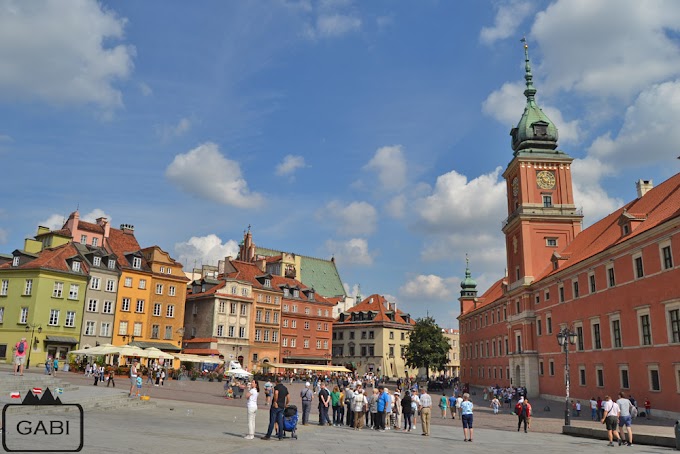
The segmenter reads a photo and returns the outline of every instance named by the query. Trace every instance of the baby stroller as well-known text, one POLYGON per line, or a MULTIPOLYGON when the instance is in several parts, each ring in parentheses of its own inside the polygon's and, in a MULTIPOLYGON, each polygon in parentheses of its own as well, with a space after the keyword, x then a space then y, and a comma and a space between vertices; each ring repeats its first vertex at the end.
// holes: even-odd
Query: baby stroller
POLYGON ((284 421, 283 428, 284 432, 290 432, 292 438, 297 439, 296 431, 297 427, 298 419, 298 413, 296 405, 288 405, 284 410, 284 421))

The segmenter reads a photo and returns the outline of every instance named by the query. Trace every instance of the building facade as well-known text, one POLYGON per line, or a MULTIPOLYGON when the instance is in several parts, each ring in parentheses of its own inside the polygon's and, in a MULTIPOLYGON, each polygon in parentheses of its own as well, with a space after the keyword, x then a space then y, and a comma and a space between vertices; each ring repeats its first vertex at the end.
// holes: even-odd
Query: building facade
POLYGON ((555 335, 564 328, 575 334, 575 345, 570 346, 569 367, 572 397, 583 400, 624 390, 640 400, 650 398, 658 414, 676 416, 680 405, 680 364, 673 361, 680 353, 680 268, 680 174, 675 175, 655 188, 651 181, 640 180, 637 184, 637 198, 581 232, 581 215, 573 198, 571 167, 572 158, 557 149, 557 129, 536 104, 528 53, 526 57, 526 107, 517 127, 512 130, 513 158, 504 173, 507 185, 508 217, 502 224, 506 239, 507 273, 478 298, 475 284, 462 285, 460 325, 462 347, 462 379, 474 385, 509 384, 527 386, 529 395, 563 399, 565 390, 566 356, 555 335))
POLYGON ((407 368, 405 364, 405 353, 409 343, 409 336, 415 323, 410 316, 397 309, 395 303, 391 303, 383 296, 375 294, 370 296, 340 315, 333 325, 332 345, 333 364, 347 367, 360 374, 371 373, 393 377, 414 376, 418 373, 416 369, 407 368))
POLYGON ((459 330, 453 329, 442 329, 442 333, 447 340, 450 347, 449 351, 447 354, 447 362, 444 367, 444 372, 445 376, 452 378, 460 376, 460 339, 459 330))

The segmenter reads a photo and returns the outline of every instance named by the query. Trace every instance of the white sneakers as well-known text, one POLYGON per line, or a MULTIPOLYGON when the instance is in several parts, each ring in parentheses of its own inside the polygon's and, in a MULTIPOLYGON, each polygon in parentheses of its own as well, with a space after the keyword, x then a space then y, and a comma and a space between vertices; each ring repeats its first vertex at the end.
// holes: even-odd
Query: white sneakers
POLYGON ((245 435, 244 438, 245 439, 251 440, 254 439, 254 435, 245 435))

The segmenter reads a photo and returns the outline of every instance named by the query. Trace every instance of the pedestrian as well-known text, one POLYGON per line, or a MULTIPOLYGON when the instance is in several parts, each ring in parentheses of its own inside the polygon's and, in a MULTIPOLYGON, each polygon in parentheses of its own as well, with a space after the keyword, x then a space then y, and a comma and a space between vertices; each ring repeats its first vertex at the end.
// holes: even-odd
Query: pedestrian
POLYGON ((22 337, 19 342, 17 342, 14 349, 15 351, 15 367, 14 374, 16 377, 17 371, 21 377, 24 373, 24 366, 26 358, 26 353, 29 347, 25 337, 22 337))
POLYGON ((257 401, 259 393, 259 387, 257 381, 251 380, 247 385, 246 399, 247 399, 246 405, 247 409, 248 427, 248 434, 243 438, 251 440, 254 439, 255 427, 256 416, 257 410, 257 401))
POLYGON ((444 419, 446 418, 447 409, 448 405, 448 400, 445 393, 443 393, 441 398, 440 399, 439 407, 441 411, 441 418, 444 419))
POLYGON ((464 393, 462 397, 461 407, 461 418, 463 426, 464 434, 464 442, 473 442, 473 403, 469 399, 469 393, 464 393))
POLYGON ((165 369, 162 369, 160 375, 160 386, 164 386, 164 382, 166 375, 165 369))
POLYGON ((401 394, 397 389, 392 396, 392 413, 394 420, 393 426, 395 430, 401 430, 402 414, 401 398, 401 394))
POLYGON ((355 415, 354 416, 352 401, 353 403, 354 392, 355 392, 352 386, 346 386, 344 392, 344 404, 346 407, 346 425, 350 427, 355 427, 354 421, 355 415))
POLYGON ((450 413, 453 419, 455 420, 456 416, 456 401, 457 401, 455 392, 453 392, 449 398, 448 401, 448 405, 450 413))
POLYGON ((113 367, 109 367, 109 374, 107 383, 107 387, 109 387, 109 385, 113 385, 113 388, 115 388, 115 379, 114 381, 115 373, 115 368, 113 367))
POLYGON ((319 400, 318 406, 319 412, 319 425, 331 425, 328 413, 331 402, 330 392, 327 390, 325 381, 320 381, 320 389, 318 394, 319 400))
POLYGON ((311 404, 313 399, 313 393, 310 388, 311 385, 309 381, 305 383, 305 388, 300 392, 300 396, 302 400, 302 425, 307 425, 309 421, 309 416, 311 408, 311 404))
POLYGON ((368 401, 360 384, 356 390, 353 396, 352 403, 352 408, 354 415, 354 430, 361 430, 363 426, 363 414, 367 411, 368 407, 368 401))
POLYGON ((598 416, 597 411, 598 406, 597 402, 593 396, 590 401, 591 417, 592 421, 596 421, 598 420, 598 416))
POLYGON ((413 425, 413 430, 417 429, 417 423, 419 412, 420 405, 420 401, 417 389, 417 387, 414 387, 411 392, 412 409, 413 425))
POLYGON ((269 379, 268 379, 264 386, 265 396, 266 400, 265 404, 268 405, 270 404, 273 386, 273 385, 269 379))
POLYGON ((55 355, 53 360, 52 369, 52 374, 55 378, 59 367, 59 360, 58 356, 55 355))
POLYGON ((619 445, 624 444, 628 446, 633 446, 632 417, 632 410, 633 406, 629 399, 626 398, 624 392, 619 392, 619 398, 616 402, 620 411, 618 424, 620 433, 619 441, 619 445), (625 432, 628 434, 628 440, 626 441, 625 432), (624 433, 624 426, 626 428, 624 433))
POLYGON ((462 405, 463 399, 463 398, 461 394, 460 393, 457 395, 456 404, 456 413, 457 413, 459 418, 463 417, 462 416, 461 403, 462 405))
POLYGON ((617 404, 611 400, 610 396, 606 395, 602 407, 604 412, 604 416, 601 421, 606 427, 608 434, 608 439, 609 441, 608 446, 614 446, 613 441, 613 436, 615 435, 619 445, 619 447, 622 443, 617 429, 618 421, 618 417, 620 413, 620 410, 617 404))
POLYGON ((45 375, 51 375, 52 357, 50 356, 49 355, 45 363, 45 375))
POLYGON ((129 372, 130 376, 130 381, 131 385, 130 390, 129 397, 134 397, 137 380, 138 374, 137 368, 139 363, 135 360, 132 365, 129 372))
POLYGON ((136 379, 136 393, 135 397, 140 397, 142 386, 142 381, 143 383, 142 377, 138 375, 136 379))
POLYGON ((519 432, 522 424, 524 425, 524 432, 526 433, 528 432, 527 427, 529 419, 531 415, 531 407, 528 401, 528 398, 523 398, 516 406, 515 410, 518 417, 518 427, 517 431, 519 432))
POLYGON ((431 416, 432 400, 424 387, 421 391, 420 400, 420 410, 422 429, 422 436, 430 436, 430 424, 431 416))
POLYGON ((645 398, 644 405, 645 409, 645 413, 646 419, 650 419, 651 417, 651 403, 649 399, 650 398, 645 398))
POLYGON ((370 414, 370 428, 377 430, 379 425, 378 422, 378 399, 379 397, 377 388, 372 388, 372 395, 369 400, 370 414))
POLYGON ((333 426, 337 427, 341 425, 341 421, 339 421, 340 410, 340 406, 344 404, 340 402, 341 397, 341 393, 337 385, 335 385, 331 394, 332 419, 333 426))
POLYGON ((384 432, 386 429, 386 418, 388 410, 388 404, 390 399, 387 387, 383 387, 378 399, 377 404, 378 427, 379 431, 384 432))
POLYGON ((577 400, 576 405, 576 416, 580 418, 581 406, 580 400, 577 400))
POLYGON ((496 396, 495 395, 491 402, 490 406, 493 410, 494 414, 497 415, 499 411, 500 406, 500 402, 496 396))
POLYGON ((266 440, 270 440, 275 424, 278 426, 278 436, 279 440, 283 439, 284 429, 283 425, 284 419, 284 409, 289 403, 289 396, 288 389, 283 385, 281 376, 277 376, 276 380, 277 384, 273 389, 273 395, 271 401, 272 403, 270 409, 270 419, 267 434, 261 439, 266 440))
POLYGON ((409 433, 412 429, 412 418, 413 412, 412 405, 412 401, 410 393, 407 389, 404 397, 401 401, 402 410, 404 417, 404 430, 409 433))

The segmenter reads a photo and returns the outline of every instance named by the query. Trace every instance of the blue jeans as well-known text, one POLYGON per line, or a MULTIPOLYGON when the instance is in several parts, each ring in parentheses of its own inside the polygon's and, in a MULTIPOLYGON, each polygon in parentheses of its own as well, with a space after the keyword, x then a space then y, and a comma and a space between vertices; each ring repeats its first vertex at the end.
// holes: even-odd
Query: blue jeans
POLYGON ((278 437, 279 439, 283 438, 284 408, 278 408, 270 407, 270 418, 268 430, 265 437, 271 437, 274 427, 275 423, 279 424, 278 425, 278 437))

